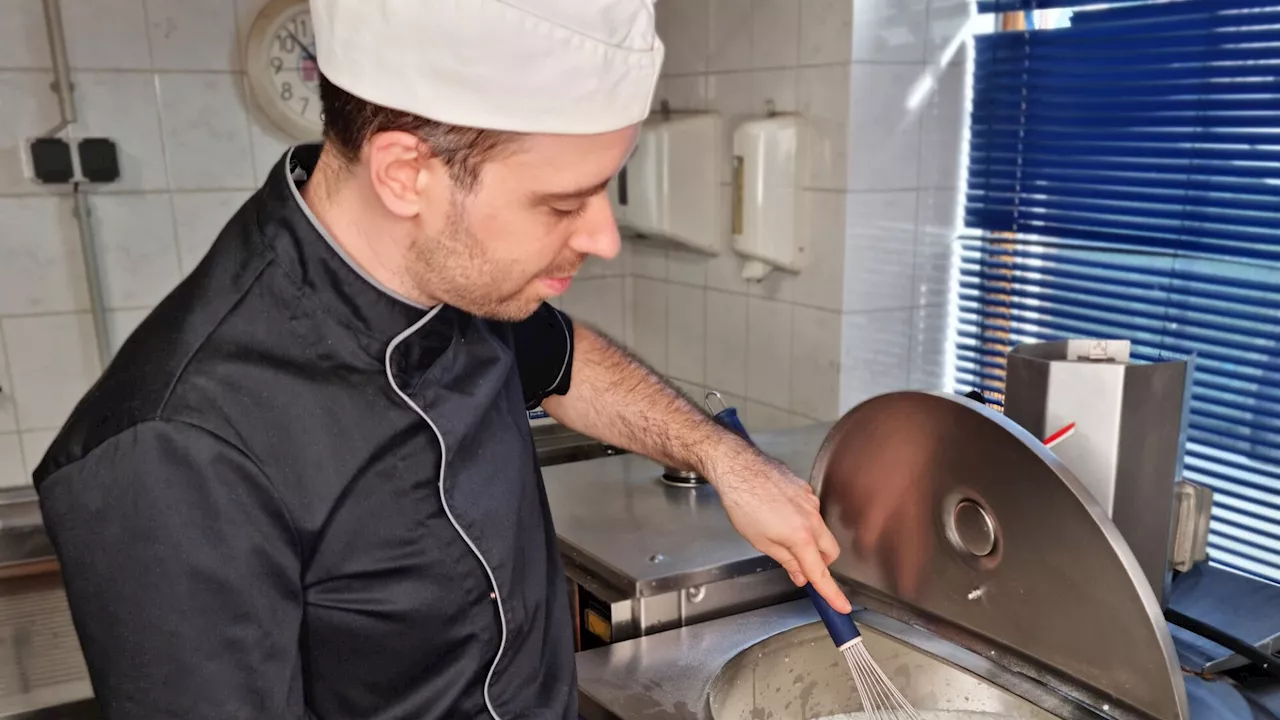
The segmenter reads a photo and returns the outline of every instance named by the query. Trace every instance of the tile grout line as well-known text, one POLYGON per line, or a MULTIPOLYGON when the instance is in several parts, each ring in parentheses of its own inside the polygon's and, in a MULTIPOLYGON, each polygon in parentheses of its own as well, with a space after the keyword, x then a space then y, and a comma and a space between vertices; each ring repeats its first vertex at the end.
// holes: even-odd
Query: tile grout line
POLYGON ((804 15, 803 11, 805 3, 798 0, 795 3, 795 14, 797 22, 796 33, 796 45, 795 64, 791 69, 794 73, 794 85, 793 90, 795 94, 797 107, 795 111, 799 112, 799 69, 802 67, 801 62, 803 42, 804 15))
MULTIPOLYGON (((916 332, 916 310, 918 306, 919 274, 918 270, 921 236, 922 232, 920 218, 923 202, 921 195, 923 191, 917 191, 915 201, 915 208, 916 228, 913 246, 913 259, 911 279, 911 302, 909 322, 908 326, 909 330, 906 369, 906 383, 909 387, 912 383, 914 355, 917 343, 916 332)), ((917 174, 919 180, 919 170, 917 174)))
POLYGON ((173 196, 174 183, 170 153, 166 136, 166 121, 162 98, 160 75, 155 66, 155 52, 151 37, 148 5, 145 0, 141 3, 148 50, 152 86, 156 104, 157 118, 160 131, 158 140, 164 160, 166 183, 168 187, 167 200, 173 237, 174 249, 180 278, 183 274, 183 264, 180 239, 173 196))
POLYGON ((2 323, 3 318, 0 318, 0 359, 3 359, 6 376, 7 387, 3 388, 1 394, 7 395, 12 398, 13 406, 14 429, 13 433, 18 443, 18 458, 22 466, 22 472, 24 476, 28 465, 21 440, 22 426, 16 395, 13 391, 14 385, 12 378, 12 363, 8 354, 7 342, 4 337, 2 323))
MULTIPOLYGON (((0 314, 0 320, 22 320, 56 318, 71 316, 91 316, 91 311, 87 309, 76 309, 74 310, 59 310, 28 312, 10 313, 0 314)), ((155 306, 137 305, 104 308, 109 313, 120 312, 151 311, 155 306)))
POLYGON ((154 73, 156 69, 155 54, 150 31, 151 27, 147 0, 142 0, 140 3, 142 12, 143 22, 143 31, 145 35, 147 44, 149 64, 149 71, 154 73))
MULTIPOLYGON (((182 244, 179 234, 176 206, 174 202, 172 167, 166 134, 165 114, 162 108, 160 74, 152 72, 152 83, 160 132, 158 137, 161 152, 165 159, 165 174, 168 187, 167 196, 167 205, 170 217, 170 224, 173 231, 173 240, 176 260, 178 268, 179 283, 184 275, 184 263, 182 255, 182 244)), ((149 27, 149 20, 144 2, 144 18, 148 27, 148 40, 149 54, 154 52, 151 46, 149 27)), ((154 67, 154 55, 151 61, 154 67)))
POLYGON ((787 386, 788 390, 788 413, 795 413, 796 398, 795 393, 795 386, 796 370, 795 366, 796 354, 796 304, 787 302, 787 310, 790 316, 789 329, 789 337, 787 345, 789 353, 787 386))
POLYGON ((708 330, 711 325, 711 321, 709 288, 704 285, 703 302, 703 373, 704 381, 709 388, 711 377, 710 367, 711 367, 710 359, 711 339, 708 330))
MULTIPOLYGON (((879 188, 875 189, 858 189, 812 186, 801 186, 802 192, 808 192, 830 194, 842 194, 850 196, 867 196, 909 192, 920 189, 916 186, 879 188)), ((721 188, 732 187, 731 183, 720 183, 721 188)), ((956 189, 958 186, 945 186, 937 189, 956 189)))
POLYGON ((749 293, 746 297, 746 331, 744 334, 744 341, 746 349, 745 358, 743 394, 744 398, 750 401, 754 401, 752 397, 751 376, 751 361, 754 354, 752 350, 752 299, 749 293))
MULTIPOLYGON (((143 195, 187 195, 217 193, 246 193, 251 194, 257 191, 257 187, 248 188, 244 187, 223 187, 221 188, 174 189, 143 189, 109 190, 102 188, 94 188, 92 192, 93 196, 108 197, 127 197, 143 195)), ((34 192, 0 192, 0 200, 49 199, 70 198, 71 192, 68 185, 66 190, 46 191, 39 190, 42 186, 33 183, 29 187, 36 188, 34 192)), ((168 170, 166 161, 166 180, 168 170)))
MULTIPOLYGON (((671 326, 671 310, 672 306, 669 288, 663 288, 662 297, 664 307, 662 315, 664 322, 663 333, 664 357, 663 372, 670 372, 671 366, 671 341, 672 337, 671 326)), ((671 285, 668 281, 666 284, 671 285)))
MULTIPOLYGON (((265 129, 261 128, 255 115, 255 101, 246 71, 237 83, 239 92, 243 95, 243 112, 245 121, 247 125, 247 132, 246 137, 248 145, 250 165, 250 174, 258 186, 264 184, 270 173, 270 168, 264 173, 264 177, 259 178, 258 155, 259 151, 254 140, 254 130, 256 126, 265 133, 265 129)), ((286 145, 292 146, 294 142, 290 142, 286 145)))
MULTIPOLYGON (((70 71, 74 74, 88 73, 92 74, 171 75, 243 75, 246 71, 238 69, 170 69, 151 67, 147 68, 137 67, 97 67, 71 66, 70 71)), ((30 67, 18 67, 0 66, 0 73, 25 74, 29 75, 42 74, 53 75, 53 69, 49 67, 34 68, 30 67)))
MULTIPOLYGON (((933 123, 929 123, 929 110, 936 111, 941 85, 940 80, 933 85, 931 94, 920 117, 918 128, 917 149, 915 207, 914 217, 915 230, 913 240, 913 257, 911 277, 911 311, 909 315, 905 386, 909 387, 913 386, 914 364, 917 343, 916 310, 918 306, 920 248, 923 231, 921 220, 924 188, 925 144, 926 125, 932 127, 933 123)), ((923 69, 927 72, 931 64, 929 38, 926 34, 923 69)), ((930 13, 932 2, 925 2, 925 27, 930 28, 930 13)))
MULTIPOLYGON (((165 138, 166 132, 163 106, 165 102, 161 98, 159 74, 151 73, 151 91, 156 100, 156 121, 160 127, 160 154, 164 156, 164 178, 165 186, 168 187, 170 205, 173 205, 173 164, 169 157, 169 142, 165 138)), ((174 233, 178 232, 177 219, 174 223, 174 233)))
MULTIPOLYGON (((657 282, 663 282, 684 287, 707 290, 749 299, 753 298, 786 304, 791 306, 840 315, 846 315, 902 311, 915 309, 922 306, 913 304, 901 306, 855 310, 848 310, 816 305, 799 301, 771 297, 764 295, 752 295, 749 291, 741 292, 708 285, 701 285, 673 280, 665 280, 647 275, 636 275, 632 277, 657 282)), ((604 278, 588 278, 587 280, 604 278)))
POLYGON ((811 63, 797 62, 795 66, 781 65, 772 65, 757 67, 714 70, 709 69, 683 72, 662 73, 663 78, 688 78, 703 75, 707 76, 716 75, 738 75, 763 71, 768 72, 793 70, 844 67, 856 65, 884 67, 916 67, 928 62, 921 60, 896 60, 888 61, 866 60, 855 60, 851 58, 846 61, 811 63))

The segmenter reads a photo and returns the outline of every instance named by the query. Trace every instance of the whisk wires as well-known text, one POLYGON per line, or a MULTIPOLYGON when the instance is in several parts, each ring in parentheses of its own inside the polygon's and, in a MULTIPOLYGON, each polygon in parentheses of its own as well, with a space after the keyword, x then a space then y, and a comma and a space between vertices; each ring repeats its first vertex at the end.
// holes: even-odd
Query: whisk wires
POLYGON ((860 636, 841 647, 841 651, 849 667, 866 716, 871 720, 922 720, 921 716, 911 705, 891 681, 867 651, 860 636))

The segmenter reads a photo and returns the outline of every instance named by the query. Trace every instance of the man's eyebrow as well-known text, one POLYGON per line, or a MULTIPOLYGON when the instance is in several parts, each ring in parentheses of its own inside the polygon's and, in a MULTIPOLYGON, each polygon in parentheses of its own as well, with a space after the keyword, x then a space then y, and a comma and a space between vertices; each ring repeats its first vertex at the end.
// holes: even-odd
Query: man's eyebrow
POLYGON ((589 187, 568 191, 547 193, 541 193, 537 195, 538 200, 545 202, 561 202, 578 200, 582 200, 593 196, 605 190, 605 189, 612 178, 607 178, 603 181, 595 184, 589 187))

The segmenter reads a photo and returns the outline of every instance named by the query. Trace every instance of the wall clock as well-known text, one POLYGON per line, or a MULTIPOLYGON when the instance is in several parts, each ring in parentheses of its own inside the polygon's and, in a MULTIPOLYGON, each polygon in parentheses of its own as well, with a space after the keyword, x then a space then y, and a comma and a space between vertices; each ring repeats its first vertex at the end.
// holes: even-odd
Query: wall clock
POLYGON ((251 96, 268 120, 291 138, 303 142, 320 140, 322 132, 322 110, 319 93, 319 71, 315 54, 315 37, 308 0, 270 0, 255 17, 248 34, 244 59, 251 96))

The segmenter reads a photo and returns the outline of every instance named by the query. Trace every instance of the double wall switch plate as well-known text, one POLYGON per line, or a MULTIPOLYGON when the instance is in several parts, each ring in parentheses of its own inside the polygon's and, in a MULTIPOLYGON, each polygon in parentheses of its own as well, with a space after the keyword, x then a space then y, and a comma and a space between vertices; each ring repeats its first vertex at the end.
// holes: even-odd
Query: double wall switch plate
POLYGON ((111 183, 120 178, 119 152, 114 141, 107 138, 85 138, 69 141, 59 137, 42 137, 27 141, 23 156, 24 175, 33 182, 46 185, 78 183, 111 183))

